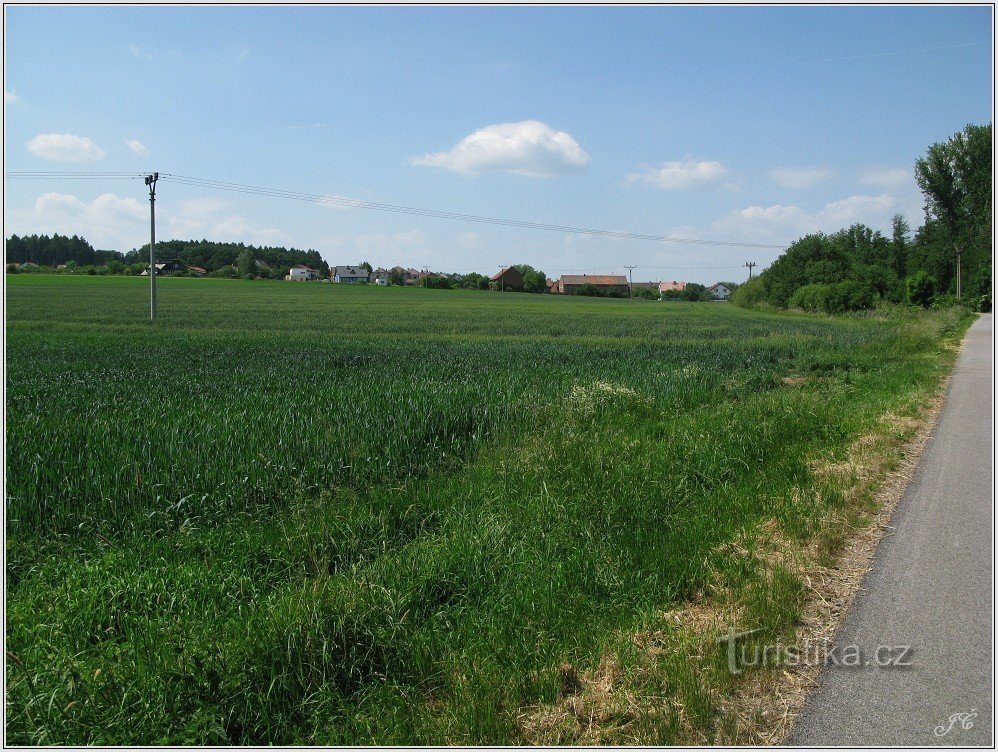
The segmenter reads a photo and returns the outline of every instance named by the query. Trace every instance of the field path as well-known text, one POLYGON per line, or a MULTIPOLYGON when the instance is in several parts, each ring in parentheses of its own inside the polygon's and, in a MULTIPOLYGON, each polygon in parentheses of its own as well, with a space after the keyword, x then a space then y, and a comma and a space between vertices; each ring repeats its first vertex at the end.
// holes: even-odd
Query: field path
POLYGON ((787 743, 796 746, 812 745, 993 746, 993 493, 992 437, 993 433, 993 315, 982 315, 970 328, 954 371, 943 410, 911 482, 891 519, 891 529, 880 545, 860 591, 835 641, 842 659, 847 646, 858 645, 865 661, 874 657, 877 647, 910 645, 909 668, 825 666, 787 743))

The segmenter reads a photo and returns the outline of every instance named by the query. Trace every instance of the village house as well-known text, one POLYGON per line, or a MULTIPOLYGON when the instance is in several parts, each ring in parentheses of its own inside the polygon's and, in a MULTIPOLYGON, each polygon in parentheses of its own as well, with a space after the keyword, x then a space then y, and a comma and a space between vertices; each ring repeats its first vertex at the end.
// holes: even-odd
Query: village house
POLYGON ((192 265, 188 267, 188 271, 192 272, 199 277, 207 275, 207 271, 205 268, 198 266, 192 265))
POLYGON ((685 290, 687 282, 671 281, 663 281, 659 283, 659 293, 665 293, 671 291, 681 292, 685 290))
POLYGON ((728 300, 731 294, 731 290, 727 286, 719 282, 706 289, 712 301, 724 301, 728 300))
POLYGON ((285 281, 310 281, 318 279, 318 271, 304 265, 299 265, 289 269, 289 274, 285 276, 285 281))
POLYGON ((611 295, 616 294, 625 296, 630 292, 627 277, 622 275, 594 275, 583 274, 579 275, 562 275, 558 282, 557 293, 567 295, 576 295, 580 288, 586 285, 590 285, 597 288, 602 292, 611 295))
POLYGON ((332 272, 333 281, 337 283, 353 284, 360 283, 365 283, 369 281, 370 275, 366 267, 360 266, 335 266, 332 272))
POLYGON ((494 274, 490 279, 490 289, 502 291, 522 291, 524 286, 524 282, 522 273, 514 267, 507 267, 494 274))
MULTIPOLYGON (((188 269, 183 263, 178 260, 172 260, 156 264, 156 276, 168 276, 179 272, 183 272, 188 269)), ((148 276, 149 272, 148 267, 142 271, 140 276, 148 276)))

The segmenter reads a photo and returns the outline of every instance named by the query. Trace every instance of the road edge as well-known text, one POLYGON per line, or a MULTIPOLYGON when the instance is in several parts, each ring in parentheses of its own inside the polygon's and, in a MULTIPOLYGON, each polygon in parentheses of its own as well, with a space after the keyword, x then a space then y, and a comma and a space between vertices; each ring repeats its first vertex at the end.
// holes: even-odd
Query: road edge
MULTIPOLYGON (((944 344, 953 354, 952 361, 927 402, 914 419, 913 433, 894 447, 899 456, 897 464, 885 474, 876 476, 872 483, 872 511, 866 512, 868 523, 853 530, 835 556, 834 565, 823 567, 813 564, 800 572, 807 590, 795 639, 797 645, 832 644, 840 631, 872 566, 879 545, 892 529, 890 523, 914 476, 924 451, 933 437, 950 390, 956 365, 976 316, 960 333, 960 338, 951 345, 944 344)), ((800 661, 777 672, 761 671, 750 677, 730 696, 722 702, 722 716, 739 720, 740 732, 713 741, 727 744, 786 745, 811 693, 817 686, 822 666, 819 660, 820 652, 803 650, 800 661)))

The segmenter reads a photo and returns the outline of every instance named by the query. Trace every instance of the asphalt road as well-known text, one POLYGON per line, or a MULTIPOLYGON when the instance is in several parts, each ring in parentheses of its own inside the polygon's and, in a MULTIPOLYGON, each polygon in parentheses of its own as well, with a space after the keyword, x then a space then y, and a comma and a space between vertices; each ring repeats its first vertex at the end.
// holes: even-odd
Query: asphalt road
POLYGON ((993 316, 985 314, 976 321, 967 334, 938 423, 891 521, 893 531, 880 543, 870 570, 837 638, 834 656, 840 665, 826 664, 787 743, 794 746, 817 745, 993 746, 993 499, 993 316), (889 663, 901 654, 900 646, 911 646, 901 663, 911 663, 909 667, 878 667, 876 650, 881 645, 896 649, 879 653, 882 662, 889 663), (864 665, 848 667, 861 652, 864 665))

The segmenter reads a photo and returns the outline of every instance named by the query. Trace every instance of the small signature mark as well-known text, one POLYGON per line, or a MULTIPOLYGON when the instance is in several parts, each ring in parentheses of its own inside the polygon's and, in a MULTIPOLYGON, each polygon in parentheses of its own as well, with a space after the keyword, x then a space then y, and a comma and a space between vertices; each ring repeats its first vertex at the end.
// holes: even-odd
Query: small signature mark
POLYGON ((950 716, 947 724, 938 725, 934 730, 934 734, 938 737, 943 737, 949 734, 956 724, 959 723, 961 729, 966 730, 973 728, 973 720, 978 714, 977 709, 973 709, 969 712, 955 713, 950 716))

